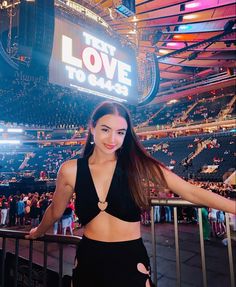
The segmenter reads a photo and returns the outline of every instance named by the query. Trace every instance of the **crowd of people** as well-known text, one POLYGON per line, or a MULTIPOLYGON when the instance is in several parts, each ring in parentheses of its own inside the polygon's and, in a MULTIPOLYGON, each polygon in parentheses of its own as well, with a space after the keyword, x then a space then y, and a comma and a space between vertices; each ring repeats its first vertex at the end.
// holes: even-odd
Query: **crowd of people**
MULTIPOLYGON (((11 123, 26 124, 33 127, 49 127, 69 129, 77 127, 82 129, 86 128, 88 117, 96 105, 100 103, 103 99, 92 95, 81 93, 75 90, 51 84, 45 79, 41 77, 22 77, 22 75, 17 75, 12 79, 7 78, 1 80, 0 87, 0 108, 2 111, 1 120, 7 123, 11 123)), ((134 124, 137 127, 145 125, 152 126, 162 125, 171 127, 181 123, 181 120, 184 124, 202 120, 204 123, 205 120, 217 117, 222 107, 225 107, 232 97, 232 94, 224 94, 224 98, 221 94, 213 96, 210 94, 196 97, 195 99, 189 98, 182 99, 174 104, 159 104, 152 106, 138 107, 127 104, 125 105, 130 109, 134 124), (190 112, 186 113, 189 108, 190 112)))
MULTIPOLYGON (((53 192, 41 193, 36 192, 32 193, 6 196, 1 194, 0 199, 0 227, 23 227, 28 226, 35 227, 39 225, 45 211, 52 201, 53 192)), ((210 236, 215 237, 223 237, 226 232, 224 212, 211 208, 203 208, 202 212, 203 216, 204 224, 208 226, 204 234, 204 240, 210 240, 210 236)), ((69 202, 60 220, 54 223, 52 232, 55 234, 68 234, 73 235, 75 229, 80 227, 80 222, 74 213, 75 207, 75 193, 73 197, 69 202)), ((227 198, 233 197, 235 193, 231 184, 211 182, 200 182, 192 180, 188 180, 192 184, 211 191, 227 198)), ((197 208, 189 207, 178 207, 178 222, 186 224, 198 224, 198 215, 197 208)), ((173 207, 167 206, 154 206, 154 223, 169 223, 173 222, 173 207)), ((151 225, 151 217, 150 210, 143 210, 141 216, 141 223, 146 226, 151 225)), ((152 193, 152 197, 157 199, 158 195, 153 188, 152 193)), ((174 193, 169 193, 165 196, 168 198, 174 197, 174 193)))
MULTIPOLYGON (((24 228, 28 226, 33 227, 37 227, 41 221, 42 218, 47 208, 51 203, 53 195, 53 192, 44 193, 40 194, 37 192, 32 193, 16 195, 11 195, 7 198, 4 194, 0 196, 0 227, 15 227, 24 228)), ((57 234, 60 233, 65 235, 67 230, 73 235, 73 230, 80 226, 78 222, 78 218, 74 215, 74 200, 72 199, 69 203, 61 219, 54 224, 53 229, 53 234, 57 234)))
POLYGON ((37 226, 39 223, 46 209, 49 205, 52 199, 52 193, 43 194, 41 195, 37 192, 33 193, 24 194, 16 195, 11 195, 7 197, 3 194, 0 199, 1 215, 1 226, 10 226, 8 227, 17 226, 22 226, 28 225, 37 226))
MULTIPOLYGON (((202 212, 204 228, 204 240, 208 241, 212 238, 224 238, 226 232, 225 217, 225 213, 219 210, 212 208, 202 208, 202 212)), ((230 184, 219 182, 201 182, 190 179, 189 182, 197 186, 211 191, 227 198, 235 197, 235 192, 233 188, 230 184)), ((198 224, 198 215, 197 208, 189 206, 187 207, 178 207, 177 210, 178 222, 186 224, 198 224)), ((173 223, 174 218, 173 211, 173 207, 169 206, 160 206, 156 205, 154 208, 154 223, 173 223)), ((143 211, 141 219, 142 224, 147 226, 151 224, 151 217, 150 210, 146 210, 148 211, 143 211)), ((167 194, 167 198, 175 197, 173 193, 167 194)), ((153 193, 154 199, 157 195, 154 189, 153 193)))

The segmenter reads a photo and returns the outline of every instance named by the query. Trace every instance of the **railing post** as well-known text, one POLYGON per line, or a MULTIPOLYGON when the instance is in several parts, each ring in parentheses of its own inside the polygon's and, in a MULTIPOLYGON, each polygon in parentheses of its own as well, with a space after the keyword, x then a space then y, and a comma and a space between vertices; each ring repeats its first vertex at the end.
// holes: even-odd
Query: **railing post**
POLYGON ((14 281, 14 287, 17 287, 18 273, 18 266, 19 258, 18 260, 19 252, 19 239, 16 239, 15 246, 15 267, 14 274, 15 272, 14 281))
POLYGON ((175 238, 175 242, 176 260, 176 271, 177 287, 181 287, 181 278, 180 261, 179 244, 178 224, 178 218, 177 211, 177 207, 174 207, 174 220, 175 238))
POLYGON ((6 239, 4 236, 2 243, 2 256, 1 260, 2 262, 1 261, 2 265, 1 269, 2 275, 1 286, 3 286, 4 287, 5 285, 4 286, 5 282, 5 267, 6 251, 6 239))
POLYGON ((151 227, 152 243, 153 259, 153 264, 152 268, 153 276, 153 281, 155 285, 156 283, 156 287, 157 287, 157 269, 156 252, 156 245, 155 230, 154 213, 154 206, 151 206, 151 227))
POLYGON ((230 277, 231 287, 235 287, 235 281, 234 272, 234 268, 232 252, 231 234, 230 232, 229 215, 228 213, 225 214, 226 222, 226 230, 227 238, 228 254, 229 261, 230 277))
POLYGON ((47 251, 48 243, 46 242, 44 242, 44 251, 43 266, 43 286, 46 287, 47 285, 47 251))
POLYGON ((202 216, 202 212, 201 208, 198 208, 198 213, 199 227, 200 239, 201 257, 202 270, 203 282, 203 287, 207 287, 207 281, 206 270, 205 253, 204 243, 203 232, 203 225, 202 216))
POLYGON ((33 240, 30 240, 29 243, 29 286, 30 286, 34 285, 32 283, 32 269, 33 253, 33 240))
POLYGON ((63 269, 63 244, 60 244, 59 247, 59 282, 58 286, 61 287, 62 287, 62 283, 63 269))

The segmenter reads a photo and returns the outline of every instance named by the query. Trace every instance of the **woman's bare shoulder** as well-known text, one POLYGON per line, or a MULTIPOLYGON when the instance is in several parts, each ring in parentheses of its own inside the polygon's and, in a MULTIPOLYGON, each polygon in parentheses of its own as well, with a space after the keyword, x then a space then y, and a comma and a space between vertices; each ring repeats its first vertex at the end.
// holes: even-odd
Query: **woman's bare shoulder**
POLYGON ((77 171, 77 159, 74 159, 66 161, 60 166, 60 168, 58 172, 58 177, 62 178, 66 178, 68 181, 74 183, 77 171))
POLYGON ((68 160, 62 163, 61 167, 59 168, 67 169, 76 168, 77 166, 77 159, 71 159, 73 160, 68 160))

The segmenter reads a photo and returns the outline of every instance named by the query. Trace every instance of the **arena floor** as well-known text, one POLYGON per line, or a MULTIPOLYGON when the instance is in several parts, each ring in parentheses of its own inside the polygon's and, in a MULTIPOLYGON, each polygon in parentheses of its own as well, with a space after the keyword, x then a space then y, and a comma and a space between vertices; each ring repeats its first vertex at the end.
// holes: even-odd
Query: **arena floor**
MULTIPOLYGON (((202 278, 201 267, 200 248, 198 232, 198 226, 191 224, 180 224, 179 229, 181 268, 181 287, 203 287, 202 278)), ((176 286, 175 244, 174 243, 174 224, 160 223, 156 225, 157 257, 158 287, 171 287, 176 286)), ((229 266, 227 252, 227 247, 222 244, 221 239, 214 238, 205 244, 207 276, 208 287, 230 287, 229 266)), ((75 247, 71 245, 65 247, 64 252, 64 259, 63 274, 70 275, 73 264, 75 251, 75 247)), ((48 268, 54 271, 58 272, 58 257, 59 253, 58 244, 49 244, 48 251, 48 268)), ((33 259, 34 263, 41 265, 43 261, 43 242, 34 242, 34 248, 33 259)), ((142 235, 152 263, 151 233, 149 226, 142 226, 142 235)), ((20 240, 20 256, 28 259, 28 242, 24 240, 20 240)), ((7 247, 8 251, 13 251, 15 247, 14 240, 7 240, 7 247)), ((233 254, 236 255, 236 241, 233 233, 233 254)), ((82 229, 75 229, 74 234, 82 236, 82 229)), ((21 230, 27 230, 28 227, 23 229, 15 226, 14 229, 21 230)), ((236 256, 234 256, 234 263, 236 263, 236 256)))

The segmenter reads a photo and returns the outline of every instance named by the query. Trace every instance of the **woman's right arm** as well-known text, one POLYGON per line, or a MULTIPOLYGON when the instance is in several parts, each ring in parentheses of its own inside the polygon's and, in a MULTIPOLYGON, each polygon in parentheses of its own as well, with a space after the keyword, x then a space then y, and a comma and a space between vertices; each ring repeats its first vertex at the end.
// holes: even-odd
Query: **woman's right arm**
POLYGON ((168 170, 169 169, 162 168, 163 172, 169 188, 171 191, 177 194, 184 199, 193 203, 202 205, 234 214, 236 214, 236 202, 228 199, 224 197, 194 185, 184 180, 174 173, 168 170))
POLYGON ((76 176, 77 166, 77 160, 71 160, 62 164, 58 172, 56 187, 53 197, 52 202, 45 212, 42 220, 38 227, 31 229, 29 235, 26 235, 25 239, 35 239, 44 235, 47 230, 52 226, 54 222, 60 219, 69 201, 73 194, 76 176))

